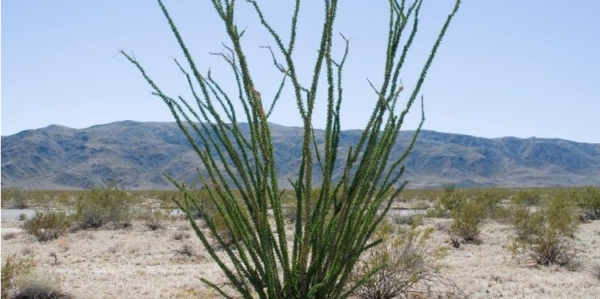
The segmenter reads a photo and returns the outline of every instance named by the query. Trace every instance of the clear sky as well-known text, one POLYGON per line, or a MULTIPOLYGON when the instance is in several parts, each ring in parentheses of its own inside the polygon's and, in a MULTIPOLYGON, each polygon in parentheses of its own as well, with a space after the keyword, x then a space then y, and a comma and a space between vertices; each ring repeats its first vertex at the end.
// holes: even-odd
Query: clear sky
MULTIPOLYGON (((443 43, 422 91, 426 102, 426 129, 486 137, 510 136, 559 138, 600 144, 600 1, 516 0, 463 0, 463 4, 443 43)), ((77 128, 123 120, 150 121, 172 121, 169 112, 159 99, 150 95, 150 89, 132 65, 116 53, 121 49, 134 54, 166 92, 174 96, 189 96, 185 82, 171 59, 182 55, 155 1, 3 0, 1 10, 1 34, 2 48, 1 71, 1 134, 6 135, 55 124, 77 128)), ((365 78, 377 84, 381 81, 387 22, 387 0, 374 1, 341 1, 335 30, 351 38, 350 54, 345 76, 345 100, 342 124, 345 129, 355 129, 363 127, 374 102, 374 95, 365 78)), ((228 73, 224 61, 208 53, 222 51, 221 41, 227 43, 222 26, 207 1, 167 0, 166 3, 203 71, 211 69, 227 88, 228 73)), ((260 92, 266 98, 274 94, 280 75, 272 66, 268 52, 258 47, 274 43, 256 21, 246 1, 238 1, 240 10, 236 18, 241 28, 248 27, 244 40, 260 92)), ((415 73, 424 62, 424 55, 453 4, 452 0, 429 0, 423 5, 420 36, 408 58, 410 62, 402 79, 409 90, 414 83, 415 73)), ((318 6, 322 1, 305 1, 306 7, 300 14, 297 56, 305 83, 311 72, 310 61, 316 52, 322 14, 318 6)), ((285 33, 289 27, 292 1, 259 1, 265 3, 267 17, 285 33)), ((277 107, 271 121, 284 125, 300 125, 294 102, 289 95, 277 107)), ((315 127, 323 127, 323 114, 316 113, 315 127)), ((407 123, 406 129, 414 128, 416 116, 407 123)), ((338 38, 335 53, 340 55, 342 43, 338 38)))

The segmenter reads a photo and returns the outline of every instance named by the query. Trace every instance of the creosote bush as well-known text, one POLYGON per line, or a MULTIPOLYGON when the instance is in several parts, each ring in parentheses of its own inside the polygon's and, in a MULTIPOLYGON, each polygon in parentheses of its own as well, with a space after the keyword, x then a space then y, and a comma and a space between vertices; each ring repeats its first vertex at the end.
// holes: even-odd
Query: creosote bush
POLYGON ((171 221, 172 217, 168 213, 162 209, 148 209, 139 214, 138 218, 143 221, 145 226, 152 231, 165 228, 166 222, 171 221))
POLYGON ((18 209, 24 209, 30 206, 29 200, 27 197, 27 192, 20 188, 3 188, 1 192, 1 201, 2 207, 10 207, 18 209))
POLYGON ((432 217, 440 217, 444 218, 450 216, 450 213, 464 201, 466 200, 465 195, 460 191, 453 185, 443 187, 443 194, 438 199, 433 208, 427 212, 427 216, 432 217))
POLYGON ((455 238, 459 237, 467 243, 478 241, 480 233, 480 225, 486 216, 487 214, 486 208, 481 202, 474 200, 464 200, 451 211, 451 216, 454 221, 449 230, 453 243, 455 242, 455 238))
POLYGON ((499 206, 499 205, 506 196, 505 192, 499 189, 494 188, 488 189, 483 190, 476 195, 476 201, 485 207, 487 215, 491 217, 498 218, 503 218, 503 212, 499 206))
POLYGON ((99 228, 104 226, 110 224, 115 228, 122 228, 130 226, 133 216, 131 209, 133 200, 128 193, 118 188, 114 184, 110 184, 106 187, 99 187, 93 188, 86 192, 81 193, 76 206, 76 211, 75 215, 77 220, 79 229, 99 228))
POLYGON ((1 267, 1 298, 5 299, 9 298, 9 292, 13 289, 15 281, 18 277, 25 275, 30 273, 35 265, 32 259, 28 258, 27 259, 19 258, 13 255, 6 258, 1 267))
POLYGON ((434 227, 419 228, 419 222, 417 221, 409 226, 402 226, 397 232, 389 222, 383 222, 375 237, 382 239, 383 243, 369 251, 366 258, 359 262, 353 273, 353 279, 361 279, 367 273, 374 272, 375 269, 380 269, 376 274, 356 289, 353 295, 358 298, 372 299, 393 298, 410 298, 422 296, 431 297, 443 296, 462 297, 462 293, 452 281, 442 276, 439 272, 441 268, 440 260, 446 256, 446 251, 444 247, 430 248, 427 243, 434 231, 434 227))
POLYGON ((24 230, 33 235, 40 241, 47 241, 55 239, 67 233, 70 229, 73 223, 72 218, 62 211, 48 211, 43 213, 37 212, 33 218, 26 220, 23 226, 24 230))
POLYGON ((535 189, 527 190, 522 190, 517 192, 511 199, 512 203, 516 205, 521 205, 529 207, 538 205, 541 203, 542 197, 541 190, 537 189, 539 188, 533 188, 535 189))
POLYGON ((523 254, 527 255, 540 265, 551 265, 568 266, 575 261, 572 247, 569 240, 573 235, 577 227, 578 223, 572 204, 566 197, 555 197, 547 207, 543 207, 535 211, 530 211, 527 207, 519 206, 515 207, 513 215, 513 224, 515 228, 516 236, 514 237, 512 249, 515 255, 523 254))
POLYGON ((456 0, 412 87, 402 86, 403 67, 417 32, 423 1, 385 1, 389 6, 387 46, 382 54, 385 64, 376 88, 370 80, 375 91, 372 111, 359 138, 342 156, 338 151, 342 126, 341 107, 346 90, 343 86, 343 74, 351 40, 333 31, 339 5, 337 0, 324 0, 323 18, 318 45, 297 44, 297 27, 302 6, 300 0, 294 1, 287 33, 281 34, 271 23, 259 3, 253 0, 240 3, 229 0, 211 0, 212 4, 228 39, 214 55, 223 58, 232 75, 234 88, 222 84, 208 72, 203 73, 163 2, 159 0, 159 5, 183 54, 183 62, 174 61, 189 89, 189 98, 166 95, 133 55, 121 52, 140 72, 156 96, 164 102, 201 162, 199 180, 204 188, 206 199, 198 198, 191 188, 166 176, 183 194, 183 199, 175 199, 175 203, 187 216, 198 238, 226 276, 235 295, 206 279, 201 280, 224 297, 257 298, 346 298, 364 282, 374 276, 379 269, 365 273, 363 278, 349 282, 352 270, 363 254, 382 242, 371 238, 376 228, 407 183, 401 179, 404 172, 403 163, 415 144, 424 120, 424 112, 414 135, 397 157, 394 148, 406 116, 418 100, 422 86, 442 40, 460 5, 460 0, 456 0), (283 193, 276 170, 284 161, 277 161, 269 120, 281 98, 295 103, 302 123, 301 162, 295 177, 290 179, 296 210, 292 239, 288 241, 282 203, 283 193), (281 76, 281 81, 267 92, 256 77, 263 69, 254 69, 245 47, 249 41, 242 42, 247 25, 238 23, 238 11, 243 4, 253 13, 272 44, 262 47, 281 76), (321 106, 325 115, 323 135, 317 140, 313 124, 316 112, 321 106), (297 60, 296 52, 308 50, 315 52, 314 63, 297 60), (199 228, 194 218, 198 214, 202 216, 209 232, 199 228), (333 48, 339 41, 342 47, 339 56, 333 48), (312 69, 307 75, 302 72, 308 64, 312 69), (271 90, 273 99, 266 99, 271 90), (216 254, 220 247, 225 252, 216 254))
POLYGON ((596 187, 589 186, 583 190, 574 192, 573 196, 576 200, 580 208, 582 213, 581 217, 583 221, 600 220, 600 188, 596 187))

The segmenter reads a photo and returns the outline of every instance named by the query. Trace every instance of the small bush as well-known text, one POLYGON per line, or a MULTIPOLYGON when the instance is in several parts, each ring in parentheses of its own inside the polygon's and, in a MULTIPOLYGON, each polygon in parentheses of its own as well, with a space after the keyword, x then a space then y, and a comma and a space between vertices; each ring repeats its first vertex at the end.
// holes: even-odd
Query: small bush
POLYGON ((22 221, 27 220, 28 216, 27 218, 27 214, 23 213, 19 214, 17 219, 18 221, 22 221))
POLYGON ((533 212, 522 206, 515 208, 513 219, 516 235, 513 241, 513 253, 518 254, 522 253, 527 255, 540 265, 552 265, 567 266, 573 262, 574 256, 568 238, 572 236, 576 229, 578 223, 574 213, 573 208, 569 201, 563 197, 557 197, 551 201, 549 206, 533 212))
POLYGON ((283 217, 290 223, 294 223, 296 222, 297 214, 297 206, 296 202, 290 202, 286 204, 286 206, 282 209, 283 217))
POLYGON ((9 298, 14 299, 69 299, 73 297, 71 295, 61 290, 60 285, 60 281, 47 275, 43 275, 34 273, 30 273, 30 274, 19 277, 14 281, 14 287, 9 298))
POLYGON ((358 298, 394 298, 398 297, 409 298, 411 293, 416 292, 422 293, 424 291, 430 295, 442 293, 448 295, 453 295, 460 297, 462 293, 451 280, 445 278, 438 273, 441 266, 438 262, 447 255, 444 248, 429 249, 426 243, 431 237, 434 230, 431 226, 420 231, 415 224, 395 235, 389 223, 383 223, 376 236, 382 238, 383 242, 368 253, 368 257, 357 265, 353 273, 353 279, 361 278, 377 269, 382 269, 355 290, 354 295, 358 298))
POLYGON ((451 237, 456 236, 460 237, 466 242, 473 242, 478 240, 480 233, 480 225, 486 215, 486 207, 480 203, 472 200, 468 201, 464 201, 451 212, 451 216, 454 220, 454 221, 449 230, 451 237))
POLYGON ((465 200, 465 196, 460 192, 456 190, 455 186, 452 185, 444 188, 444 192, 442 196, 438 200, 434 207, 427 212, 427 217, 448 217, 452 211, 457 207, 465 200))
POLYGON ((1 268, 1 298, 4 299, 8 298, 9 293, 13 286, 16 278, 23 275, 30 273, 32 268, 34 267, 34 262, 30 259, 20 259, 13 255, 7 257, 1 268))
POLYGON ((16 238, 17 234, 18 233, 12 232, 8 232, 10 233, 3 234, 2 237, 3 240, 10 240, 16 238))
POLYGON ((500 190, 494 189, 487 189, 478 194, 476 200, 485 207, 487 214, 491 216, 495 217, 497 212, 500 210, 499 204, 500 204, 503 198, 504 194, 500 190))
POLYGON ((173 251, 178 255, 180 255, 188 257, 193 257, 197 255, 195 251, 192 246, 188 244, 184 244, 180 249, 173 251))
POLYGON ((596 220, 600 219, 600 188, 596 187, 586 187, 583 191, 575 192, 573 196, 576 200, 582 212, 582 220, 585 221, 596 220))
POLYGON ((20 188, 7 188, 2 190, 1 197, 2 207, 10 207, 18 209, 24 209, 30 207, 30 203, 27 197, 27 192, 20 188))
POLYGON ((152 231, 164 228, 165 226, 165 222, 170 220, 170 215, 166 212, 161 209, 155 209, 151 210, 148 210, 139 217, 144 221, 145 226, 152 231))
POLYGON ((131 225, 132 215, 131 208, 133 200, 126 192, 117 188, 114 184, 110 184, 108 187, 94 188, 86 192, 82 192, 76 207, 76 217, 78 221, 78 228, 82 229, 95 228, 99 228, 111 223, 114 228, 124 228, 131 225))
POLYGON ((535 206, 540 204, 542 198, 540 189, 534 188, 536 189, 528 190, 523 190, 516 193, 511 199, 512 203, 516 205, 529 206, 535 206))
POLYGON ((407 225, 420 224, 422 221, 422 215, 414 214, 402 215, 402 214, 390 212, 391 213, 388 213, 387 217, 391 223, 398 225, 407 225))
POLYGON ((55 239, 67 233, 71 227, 73 219, 64 212, 49 211, 45 213, 38 213, 31 219, 26 221, 23 226, 24 230, 33 235, 40 241, 46 241, 55 239))
POLYGON ((190 238, 190 234, 186 232, 182 232, 180 231, 173 234, 173 239, 179 241, 181 240, 190 238))
MULTIPOLYGON (((196 195, 201 211, 199 218, 203 220, 207 226, 214 226, 216 233, 215 235, 211 230, 210 234, 214 239, 221 238, 224 244, 228 246, 232 245, 234 242, 234 236, 235 234, 228 225, 228 221, 223 214, 220 213, 216 205, 209 197, 204 189, 198 189, 191 192, 196 195)), ((247 209, 242 209, 242 213, 248 214, 247 209)))

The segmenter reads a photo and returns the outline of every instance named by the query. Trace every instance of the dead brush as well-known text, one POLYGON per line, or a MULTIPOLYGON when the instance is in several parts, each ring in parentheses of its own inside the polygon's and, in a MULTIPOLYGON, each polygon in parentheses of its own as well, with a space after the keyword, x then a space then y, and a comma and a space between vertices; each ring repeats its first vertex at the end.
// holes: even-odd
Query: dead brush
POLYGON ((355 290, 353 294, 357 298, 369 299, 390 298, 420 298, 424 295, 426 298, 449 297, 463 298, 464 294, 453 281, 443 276, 439 273, 441 266, 439 262, 446 254, 446 250, 442 247, 432 249, 425 243, 430 239, 434 229, 430 227, 419 231, 414 223, 409 229, 394 234, 389 223, 384 223, 377 235, 384 241, 368 253, 368 258, 359 263, 353 274, 353 279, 357 279, 368 273, 372 273, 375 269, 380 268, 373 276, 355 290))
POLYGON ((189 257, 195 257, 196 255, 196 253, 192 246, 188 244, 185 244, 179 249, 172 251, 178 255, 189 257))
POLYGON ((2 235, 2 239, 6 241, 6 240, 10 240, 16 238, 18 234, 15 232, 10 232, 2 235))
POLYGON ((70 294, 61 290, 60 283, 57 277, 35 273, 30 273, 30 274, 19 277, 14 281, 14 285, 8 298, 15 299, 29 299, 33 298, 38 299, 69 299, 74 298, 70 294))
POLYGON ((182 232, 180 231, 173 234, 173 239, 177 241, 190 238, 190 234, 186 232, 182 232))
POLYGON ((140 217, 144 222, 145 226, 150 230, 153 231, 165 228, 166 222, 171 220, 167 213, 160 209, 152 209, 142 214, 140 217))

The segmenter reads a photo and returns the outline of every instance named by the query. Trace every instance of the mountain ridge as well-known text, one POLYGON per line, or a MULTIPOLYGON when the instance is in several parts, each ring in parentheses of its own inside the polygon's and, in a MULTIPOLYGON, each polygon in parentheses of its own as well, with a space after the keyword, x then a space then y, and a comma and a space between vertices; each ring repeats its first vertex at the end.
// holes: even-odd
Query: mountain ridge
MULTIPOLYGON (((125 189, 170 189, 174 187, 163 177, 163 171, 182 181, 192 181, 197 175, 196 168, 201 168, 201 163, 174 122, 147 122, 121 121, 79 129, 56 125, 34 130, 28 130, 2 137, 2 187, 19 187, 33 189, 81 189, 104 184, 111 178, 125 189)), ((528 138, 524 139, 513 137, 487 138, 423 130, 414 149, 405 162, 406 168, 405 178, 410 181, 409 188, 439 187, 448 184, 455 184, 460 187, 484 187, 567 186, 600 185, 600 144, 585 143, 553 138, 528 138)), ((301 128, 271 124, 279 181, 286 187, 289 179, 294 179, 300 162, 301 128)), ((359 137, 361 130, 342 130, 338 152, 344 157, 348 149, 359 137)), ((412 131, 402 131, 392 153, 392 157, 399 155, 410 138, 412 131)), ((318 141, 323 135, 323 130, 314 130, 318 141)))

